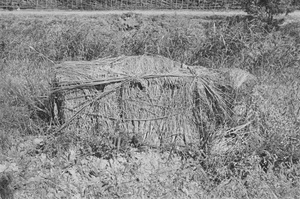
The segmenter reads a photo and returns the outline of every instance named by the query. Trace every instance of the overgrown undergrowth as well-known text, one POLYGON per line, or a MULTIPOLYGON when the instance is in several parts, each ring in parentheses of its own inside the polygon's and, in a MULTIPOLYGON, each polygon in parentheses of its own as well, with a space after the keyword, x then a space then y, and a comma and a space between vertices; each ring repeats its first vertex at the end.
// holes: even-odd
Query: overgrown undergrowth
POLYGON ((300 120, 300 72, 299 68, 300 34, 299 22, 272 28, 257 20, 238 17, 228 18, 205 19, 191 16, 143 16, 128 13, 123 15, 100 16, 45 16, 22 18, 22 16, 2 15, 0 21, 0 150, 0 177, 1 181, 9 175, 13 179, 9 186, 0 183, 0 188, 16 191, 16 198, 50 198, 54 197, 87 198, 107 197, 124 198, 142 198, 146 196, 152 198, 222 198, 226 197, 239 198, 290 198, 299 196, 300 120), (33 120, 28 109, 38 96, 46 96, 49 91, 53 64, 68 60, 92 60, 109 56, 113 57, 121 55, 144 55, 161 55, 188 65, 199 65, 211 68, 238 68, 246 70, 258 77, 259 82, 255 89, 256 91, 247 106, 245 114, 237 118, 232 126, 224 126, 214 131, 209 150, 204 154, 197 144, 183 147, 171 147, 164 149, 137 149, 127 148, 121 153, 94 134, 80 130, 65 133, 55 137, 51 126, 33 120), (3 168, 8 168, 5 173, 3 168))

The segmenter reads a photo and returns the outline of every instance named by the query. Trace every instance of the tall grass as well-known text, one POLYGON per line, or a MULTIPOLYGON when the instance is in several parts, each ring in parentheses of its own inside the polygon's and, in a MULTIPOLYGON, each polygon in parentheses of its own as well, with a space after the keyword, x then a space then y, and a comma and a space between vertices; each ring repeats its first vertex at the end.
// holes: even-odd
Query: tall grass
POLYGON ((3 15, 0 20, 0 126, 1 148, 0 159, 7 163, 18 162, 18 169, 13 172, 15 181, 30 181, 25 185, 19 183, 17 198, 28 198, 31 193, 37 198, 50 198, 54 195, 62 197, 124 197, 131 198, 147 196, 151 197, 194 198, 290 198, 299 196, 299 177, 300 139, 299 134, 300 116, 299 57, 300 51, 300 23, 294 23, 273 29, 254 19, 244 19, 240 17, 207 19, 189 16, 144 16, 131 14, 104 16, 30 16, 26 18, 21 16, 3 15), (137 55, 143 54, 158 54, 189 65, 200 65, 211 68, 238 68, 246 70, 257 76, 259 82, 252 97, 242 107, 247 110, 237 117, 233 125, 215 129, 209 147, 205 154, 197 145, 162 150, 160 157, 153 151, 140 153, 128 152, 116 155, 115 161, 95 158, 100 150, 115 155, 114 148, 104 148, 106 140, 102 140, 96 135, 79 129, 75 132, 67 132, 61 136, 53 137, 52 130, 48 125, 32 120, 29 107, 42 97, 48 95, 53 63, 69 60, 92 60, 108 56, 137 55), (43 143, 32 141, 37 135, 42 139, 43 143), (169 165, 164 164, 167 159, 169 165), (38 170, 40 174, 34 175, 38 170))

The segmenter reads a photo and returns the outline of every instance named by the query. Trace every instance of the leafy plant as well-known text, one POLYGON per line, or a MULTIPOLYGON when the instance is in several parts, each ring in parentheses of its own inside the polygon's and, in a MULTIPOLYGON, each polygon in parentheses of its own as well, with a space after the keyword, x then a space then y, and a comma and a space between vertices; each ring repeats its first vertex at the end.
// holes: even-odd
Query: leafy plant
POLYGON ((242 0, 242 6, 244 10, 245 11, 249 14, 256 16, 264 20, 267 20, 268 23, 272 23, 275 15, 286 13, 287 14, 293 11, 294 10, 293 5, 296 5, 296 1, 292 0, 242 0))

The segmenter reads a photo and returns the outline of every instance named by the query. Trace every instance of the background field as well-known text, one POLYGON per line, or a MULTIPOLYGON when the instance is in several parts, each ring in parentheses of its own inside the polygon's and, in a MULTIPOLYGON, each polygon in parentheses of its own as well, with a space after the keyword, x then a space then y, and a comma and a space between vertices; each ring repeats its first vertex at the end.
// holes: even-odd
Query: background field
POLYGON ((129 13, 107 12, 102 13, 30 11, 13 12, 3 11, 0 18, 0 160, 0 193, 2 198, 11 198, 12 193, 17 198, 188 198, 299 198, 300 172, 300 86, 299 56, 300 52, 300 24, 297 19, 298 13, 285 17, 286 21, 274 26, 240 15, 226 16, 203 13, 192 15, 190 11, 156 15, 162 12, 143 11, 144 15, 137 11, 129 13), (155 149, 145 146, 141 148, 130 147, 116 152, 113 142, 107 152, 103 150, 107 145, 100 136, 84 131, 80 128, 76 131, 66 131, 54 136, 53 131, 56 127, 44 123, 31 117, 30 104, 36 97, 49 95, 53 64, 68 61, 93 60, 105 57, 144 55, 160 55, 191 66, 203 66, 211 69, 230 68, 239 68, 249 72, 259 78, 253 96, 246 106, 247 110, 244 115, 237 117, 231 126, 222 125, 208 132, 213 138, 207 146, 209 153, 204 154, 198 143, 192 143, 175 151, 171 148, 155 149), (100 156, 98 152, 113 156, 108 158, 100 156))

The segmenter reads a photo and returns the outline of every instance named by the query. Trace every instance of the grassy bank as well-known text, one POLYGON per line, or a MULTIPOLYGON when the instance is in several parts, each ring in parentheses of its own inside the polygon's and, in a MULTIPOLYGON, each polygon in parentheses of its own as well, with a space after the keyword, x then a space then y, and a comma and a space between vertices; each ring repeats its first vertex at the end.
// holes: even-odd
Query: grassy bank
POLYGON ((293 23, 274 27, 255 20, 239 16, 231 17, 163 16, 145 16, 132 14, 100 16, 40 16, 2 15, 0 21, 0 146, 1 174, 0 193, 4 195, 1 189, 15 192, 15 198, 142 198, 146 197, 155 198, 295 198, 299 197, 300 169, 300 93, 299 79, 300 23, 293 23), (144 55, 160 55, 191 66, 203 66, 216 69, 225 68, 240 68, 257 76, 258 82, 253 96, 246 106, 247 110, 246 114, 240 117, 230 126, 225 125, 209 132, 213 136, 206 153, 196 144, 188 145, 172 154, 170 149, 145 149, 141 152, 131 150, 116 154, 114 159, 108 158, 97 158, 94 148, 104 150, 105 142, 97 135, 79 129, 75 132, 67 131, 58 136, 53 136, 52 127, 33 120, 29 108, 37 96, 46 96, 49 92, 53 65, 62 61, 93 60, 105 57, 114 57, 122 55, 144 55), (234 136, 223 136, 233 132, 234 136))

